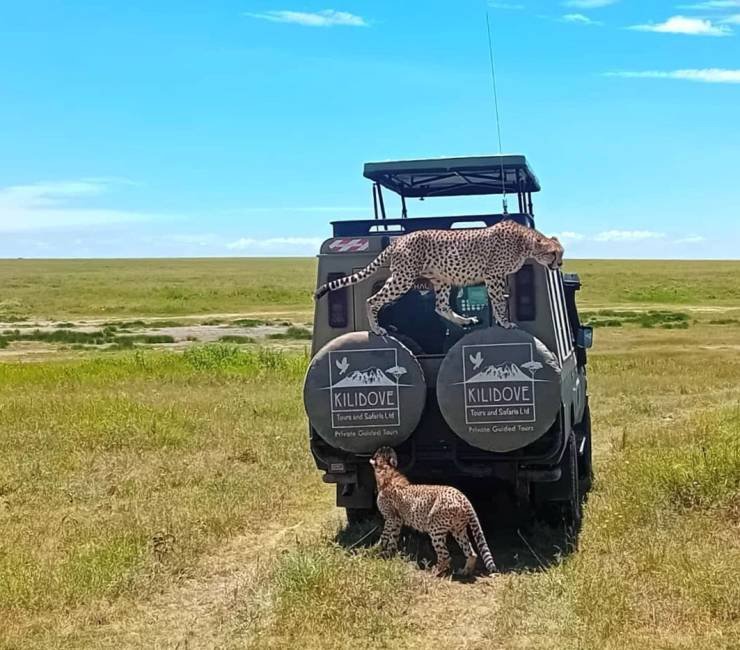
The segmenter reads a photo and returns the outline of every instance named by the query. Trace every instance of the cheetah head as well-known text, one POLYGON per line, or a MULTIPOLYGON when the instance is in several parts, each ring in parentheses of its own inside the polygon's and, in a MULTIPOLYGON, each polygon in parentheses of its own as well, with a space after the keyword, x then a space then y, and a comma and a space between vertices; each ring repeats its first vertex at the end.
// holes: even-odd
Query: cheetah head
POLYGON ((556 237, 549 237, 538 235, 535 240, 533 247, 532 256, 538 263, 553 270, 561 269, 564 250, 562 245, 556 237))
POLYGON ((398 462, 396 453, 391 447, 380 447, 375 453, 369 462, 375 469, 381 469, 388 467, 397 468, 398 462))

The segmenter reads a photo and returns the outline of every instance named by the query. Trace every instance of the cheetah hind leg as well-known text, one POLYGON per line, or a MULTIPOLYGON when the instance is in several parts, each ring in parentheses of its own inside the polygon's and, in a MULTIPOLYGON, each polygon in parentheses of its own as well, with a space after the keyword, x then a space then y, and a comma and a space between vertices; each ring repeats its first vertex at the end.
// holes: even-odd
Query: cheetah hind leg
POLYGON ((459 573, 462 576, 466 577, 471 576, 475 568, 477 560, 477 555, 474 551, 466 531, 464 528, 461 532, 453 532, 453 536, 460 547, 466 559, 465 566, 459 573))
POLYGON ((436 565, 433 570, 433 574, 438 577, 444 576, 449 571, 450 565, 450 555, 446 543, 447 531, 439 533, 431 533, 430 535, 432 543, 437 559, 436 565))
POLYGON ((506 290, 506 281, 504 277, 494 277, 486 278, 485 282, 495 322, 501 327, 507 329, 512 329, 517 328, 517 325, 509 320, 507 312, 507 306, 508 306, 506 290))
POLYGON ((370 330, 375 334, 379 336, 385 336, 388 332, 378 324, 378 315, 380 310, 384 305, 392 303, 408 291, 414 284, 413 279, 409 279, 405 277, 399 278, 395 274, 390 276, 381 289, 367 300, 367 313, 370 330))
POLYGON ((451 307, 449 302, 451 287, 445 284, 435 284, 435 291, 436 297, 435 310, 441 316, 462 327, 477 324, 480 320, 476 317, 464 317, 456 313, 451 307))

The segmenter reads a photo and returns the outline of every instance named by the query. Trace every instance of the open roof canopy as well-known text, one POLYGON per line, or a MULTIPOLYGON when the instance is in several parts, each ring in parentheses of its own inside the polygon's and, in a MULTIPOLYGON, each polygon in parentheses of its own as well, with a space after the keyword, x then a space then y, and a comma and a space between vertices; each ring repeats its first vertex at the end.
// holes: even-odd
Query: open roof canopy
POLYGON ((503 194, 504 192, 512 194, 537 192, 542 188, 523 155, 498 155, 494 156, 447 158, 390 162, 366 163, 364 169, 365 177, 406 198, 503 194))

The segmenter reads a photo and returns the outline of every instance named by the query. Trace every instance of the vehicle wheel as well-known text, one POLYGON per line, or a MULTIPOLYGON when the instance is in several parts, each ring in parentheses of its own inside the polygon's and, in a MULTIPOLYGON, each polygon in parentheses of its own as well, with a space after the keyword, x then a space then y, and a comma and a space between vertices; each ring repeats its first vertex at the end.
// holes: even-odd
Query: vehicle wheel
POLYGON ((560 463, 562 474, 557 483, 537 483, 534 487, 534 503, 537 517, 551 527, 560 527, 564 526, 567 533, 573 539, 577 538, 581 523, 582 509, 582 499, 580 490, 577 437, 572 431, 567 440, 566 448, 560 463))
POLYGON ((578 459, 578 465, 581 495, 585 497, 592 487, 593 479, 592 450, 591 418, 590 413, 590 408, 587 402, 584 412, 583 419, 577 428, 580 435, 583 436, 585 441, 583 453, 578 459))
POLYGON ((568 443, 568 447, 564 461, 564 470, 568 473, 570 480, 570 485, 569 498, 565 505, 565 517, 566 525, 571 535, 576 538, 580 530, 582 515, 582 501, 579 477, 578 458, 578 447, 575 433, 571 432, 568 443))
POLYGON ((353 525, 368 521, 373 519, 377 512, 375 508, 345 508, 348 524, 353 525))

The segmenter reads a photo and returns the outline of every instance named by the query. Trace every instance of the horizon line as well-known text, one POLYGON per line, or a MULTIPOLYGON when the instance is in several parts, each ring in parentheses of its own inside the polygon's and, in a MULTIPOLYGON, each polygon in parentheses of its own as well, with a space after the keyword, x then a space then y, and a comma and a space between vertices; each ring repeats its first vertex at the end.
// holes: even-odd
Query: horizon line
MULTIPOLYGON (((28 256, 8 257, 0 257, 0 262, 23 261, 134 261, 161 260, 239 260, 316 259, 321 255, 297 255, 231 256, 227 255, 209 256, 126 256, 119 257, 113 256, 89 257, 32 257, 28 256)), ((740 258, 688 258, 636 257, 632 258, 590 257, 570 257, 565 260, 566 265, 568 260, 579 261, 623 261, 627 262, 644 261, 679 262, 740 262, 740 258)))

